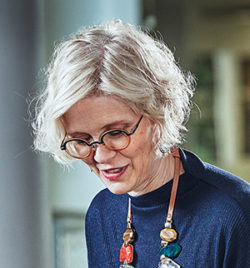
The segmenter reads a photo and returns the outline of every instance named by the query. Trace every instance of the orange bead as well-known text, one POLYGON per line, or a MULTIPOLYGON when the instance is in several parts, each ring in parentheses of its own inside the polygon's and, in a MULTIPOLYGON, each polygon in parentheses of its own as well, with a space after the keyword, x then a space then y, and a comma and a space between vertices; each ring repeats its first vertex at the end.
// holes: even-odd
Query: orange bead
POLYGON ((133 246, 129 244, 126 246, 123 245, 120 250, 120 262, 124 262, 125 260, 129 263, 131 263, 133 260, 133 246))

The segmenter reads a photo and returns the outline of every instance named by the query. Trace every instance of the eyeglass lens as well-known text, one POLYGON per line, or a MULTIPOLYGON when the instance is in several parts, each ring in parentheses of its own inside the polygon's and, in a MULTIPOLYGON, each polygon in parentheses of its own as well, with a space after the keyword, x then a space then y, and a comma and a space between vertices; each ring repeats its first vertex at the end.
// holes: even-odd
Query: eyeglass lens
MULTIPOLYGON (((101 139, 101 140, 105 145, 107 148, 115 150, 121 150, 127 147, 130 141, 130 137, 123 132, 119 130, 115 130, 104 134, 101 139)), ((81 158, 88 157, 90 154, 93 148, 93 146, 89 146, 84 140, 71 140, 73 141, 69 141, 66 145, 66 149, 69 154, 74 157, 81 158)))

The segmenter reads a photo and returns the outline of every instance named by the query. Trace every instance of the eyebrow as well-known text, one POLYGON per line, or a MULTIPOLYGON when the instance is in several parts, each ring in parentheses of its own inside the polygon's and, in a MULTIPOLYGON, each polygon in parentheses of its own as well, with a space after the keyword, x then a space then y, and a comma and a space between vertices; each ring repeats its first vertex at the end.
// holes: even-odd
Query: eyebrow
MULTIPOLYGON (((122 126, 123 128, 130 127, 132 123, 130 123, 125 120, 117 120, 119 121, 115 121, 111 123, 104 125, 100 130, 101 134, 107 131, 114 129, 121 129, 116 127, 115 126, 119 124, 120 125, 124 125, 122 126)), ((79 131, 75 131, 77 132, 67 133, 67 136, 76 137, 87 135, 85 136, 92 136, 88 133, 79 131)))

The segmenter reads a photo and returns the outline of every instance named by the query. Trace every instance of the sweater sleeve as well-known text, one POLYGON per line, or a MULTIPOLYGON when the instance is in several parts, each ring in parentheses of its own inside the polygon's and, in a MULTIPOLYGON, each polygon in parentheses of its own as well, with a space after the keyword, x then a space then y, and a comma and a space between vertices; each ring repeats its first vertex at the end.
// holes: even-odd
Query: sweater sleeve
POLYGON ((105 263, 107 265, 108 262, 106 245, 105 238, 105 232, 103 229, 103 217, 98 205, 97 198, 95 198, 89 208, 85 219, 85 230, 86 240, 88 255, 88 267, 91 268, 98 268, 105 267, 105 263))
POLYGON ((88 255, 88 267, 93 268, 114 267, 112 263, 112 250, 110 247, 109 238, 108 236, 109 234, 105 228, 106 225, 108 224, 106 219, 108 214, 105 208, 105 202, 106 198, 105 191, 101 191, 93 200, 88 210, 85 220, 85 230, 86 240, 88 255))
POLYGON ((235 268, 250 267, 250 227, 249 212, 248 215, 240 213, 237 213, 237 220, 233 225, 231 230, 228 230, 224 259, 222 268, 235 268))
POLYGON ((92 216, 88 209, 88 211, 85 220, 85 232, 87 248, 88 258, 88 265, 89 267, 93 267, 93 262, 92 251, 93 253, 92 247, 93 247, 91 239, 92 228, 91 227, 91 223, 93 220, 93 215, 92 216))

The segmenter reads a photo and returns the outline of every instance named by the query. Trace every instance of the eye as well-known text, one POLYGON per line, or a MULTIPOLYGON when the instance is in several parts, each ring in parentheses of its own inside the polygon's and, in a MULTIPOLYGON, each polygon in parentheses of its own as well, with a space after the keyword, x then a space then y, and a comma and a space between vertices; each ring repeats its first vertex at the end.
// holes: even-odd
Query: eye
POLYGON ((118 137, 124 134, 123 133, 121 130, 114 130, 112 131, 107 134, 113 137, 118 137))
POLYGON ((73 138, 79 139, 79 143, 81 143, 81 139, 82 140, 86 142, 89 143, 92 141, 92 137, 90 136, 78 136, 80 137, 75 137, 73 138))
POLYGON ((91 137, 86 137, 88 138, 83 138, 83 140, 89 143, 93 140, 92 139, 91 137))
POLYGON ((78 145, 80 145, 85 144, 83 140, 77 140, 74 142, 78 145))

